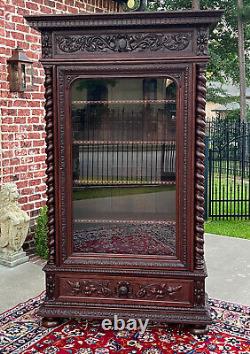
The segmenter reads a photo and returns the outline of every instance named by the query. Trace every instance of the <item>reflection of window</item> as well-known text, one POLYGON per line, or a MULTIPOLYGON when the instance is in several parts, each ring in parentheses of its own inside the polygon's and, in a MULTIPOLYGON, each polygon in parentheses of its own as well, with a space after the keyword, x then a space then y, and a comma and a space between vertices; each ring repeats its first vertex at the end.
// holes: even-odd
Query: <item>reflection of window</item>
POLYGON ((157 80, 155 79, 144 79, 143 82, 143 99, 146 100, 156 100, 157 98, 157 80))
POLYGON ((176 86, 175 82, 170 79, 165 79, 166 95, 166 100, 175 100, 176 98, 176 86))
POLYGON ((91 84, 87 86, 87 100, 90 101, 106 101, 108 97, 108 89, 105 81, 103 80, 92 80, 91 84))
POLYGON ((176 132, 176 126, 175 122, 176 118, 176 102, 171 101, 176 99, 176 85, 174 81, 169 78, 165 79, 166 95, 165 93, 166 100, 165 109, 168 128, 168 135, 167 135, 169 140, 173 140, 175 136, 176 132))

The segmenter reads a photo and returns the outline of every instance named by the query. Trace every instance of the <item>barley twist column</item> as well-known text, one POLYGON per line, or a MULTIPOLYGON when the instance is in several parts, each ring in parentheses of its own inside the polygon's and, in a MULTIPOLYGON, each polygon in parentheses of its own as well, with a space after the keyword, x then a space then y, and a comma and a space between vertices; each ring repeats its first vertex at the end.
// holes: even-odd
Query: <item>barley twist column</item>
POLYGON ((196 259, 196 269, 204 269, 204 175, 205 165, 204 167, 205 159, 205 120, 206 90, 205 65, 197 65, 197 75, 196 108, 196 150, 195 179, 195 231, 196 235, 195 239, 196 243, 195 247, 196 259))
POLYGON ((52 73, 52 67, 45 67, 45 97, 46 101, 45 103, 46 139, 46 148, 47 160, 46 158, 47 167, 46 171, 47 177, 47 196, 48 218, 48 235, 49 255, 48 264, 54 264, 55 260, 55 216, 54 201, 55 203, 54 194, 54 153, 53 130, 53 106, 52 73))

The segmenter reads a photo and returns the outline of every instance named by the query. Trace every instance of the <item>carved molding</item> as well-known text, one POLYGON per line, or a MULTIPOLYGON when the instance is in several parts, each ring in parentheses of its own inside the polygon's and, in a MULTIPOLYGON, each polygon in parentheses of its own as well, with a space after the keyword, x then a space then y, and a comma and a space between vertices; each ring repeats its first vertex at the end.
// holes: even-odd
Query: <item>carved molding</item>
MULTIPOLYGON (((144 267, 151 266, 160 267, 173 268, 173 267, 177 268, 181 270, 183 269, 183 264, 181 264, 174 262, 169 262, 167 258, 159 260, 158 262, 150 260, 146 261, 141 260, 141 262, 138 258, 137 260, 133 259, 134 260, 127 259, 119 260, 119 258, 113 258, 109 257, 109 259, 105 260, 106 259, 96 258, 88 259, 83 257, 81 257, 76 258, 69 258, 65 261, 65 265, 89 265, 93 266, 96 265, 103 266, 108 265, 127 266, 132 264, 133 266, 138 267, 144 267)), ((137 272, 139 275, 140 271, 138 268, 137 272)))
POLYGON ((55 207, 54 184, 54 150, 53 127, 53 95, 52 82, 53 78, 52 71, 52 67, 45 67, 45 114, 46 128, 45 126, 46 134, 46 155, 47 153, 46 162, 47 166, 46 170, 47 178, 47 196, 48 218, 48 235, 49 253, 48 264, 54 264, 55 260, 55 207))
MULTIPOLYGON (((68 272, 79 273, 108 273, 120 275, 126 274, 127 277, 129 273, 130 275, 138 274, 138 269, 132 269, 128 270, 123 268, 117 269, 116 270, 108 267, 104 268, 95 267, 94 264, 91 268, 81 267, 73 267, 65 266, 67 267, 62 266, 58 267, 46 265, 44 269, 47 273, 55 273, 53 272, 60 273, 68 272)), ((176 272, 168 270, 150 269, 140 269, 140 275, 157 275, 167 277, 172 277, 176 276, 176 272)), ((194 279, 207 276, 207 274, 204 270, 200 271, 192 272, 185 270, 181 270, 181 274, 183 279, 187 279, 187 277, 194 279)))
MULTIPOLYGON (((176 311, 185 313, 186 311, 185 307, 180 307, 178 303, 171 305, 172 306, 167 305, 165 306, 157 302, 149 304, 136 301, 137 302, 132 302, 128 303, 124 302, 114 302, 110 301, 105 303, 105 308, 108 309, 128 309, 151 310, 153 311, 159 309, 167 310, 171 309, 174 313, 176 311)), ((104 303, 101 304, 98 302, 83 301, 79 302, 78 299, 63 300, 63 301, 57 299, 57 300, 48 303, 47 304, 45 300, 45 304, 48 308, 52 307, 55 308, 59 307, 63 305, 71 307, 71 308, 76 307, 83 307, 87 308, 90 307, 94 309, 102 307, 104 309, 104 303)), ((189 313, 195 313, 200 314, 204 312, 204 307, 198 307, 196 308, 191 308, 189 313)))
POLYGON ((197 102, 196 107, 196 154, 195 175, 196 179, 195 186, 195 241, 195 251, 196 269, 204 269, 204 191, 205 149, 205 118, 206 114, 205 110, 206 100, 206 86, 205 69, 205 65, 197 65, 197 83, 196 98, 197 102))
POLYGON ((46 301, 50 301, 55 300, 55 275, 53 274, 46 274, 46 301))
POLYGON ((176 293, 182 289, 181 285, 176 286, 172 286, 167 283, 162 283, 160 284, 149 284, 141 286, 139 290, 136 294, 136 297, 141 298, 154 299, 158 299, 162 300, 166 298, 169 299, 173 298, 176 293))
MULTIPOLYGON (((137 304, 133 306, 131 304, 124 306, 120 303, 118 306, 105 304, 105 309, 100 309, 100 305, 89 303, 81 303, 81 308, 77 308, 77 304, 68 303, 62 302, 64 303, 53 303, 53 307, 51 307, 46 304, 39 310, 39 315, 47 317, 69 317, 110 318, 114 316, 114 314, 118 315, 119 317, 134 318, 136 310, 136 316, 143 316, 145 309, 153 310, 152 306, 149 307, 145 306, 141 306, 137 304), (62 307, 64 306, 68 306, 68 308, 62 307)), ((155 307, 155 310, 158 310, 158 313, 147 311, 145 317, 151 320, 158 320, 172 323, 176 322, 181 324, 182 322, 195 324, 202 323, 202 324, 206 323, 210 324, 211 320, 209 312, 205 309, 196 309, 187 313, 187 310, 179 307, 155 307)))
POLYGON ((65 100, 64 93, 65 83, 65 79, 64 75, 59 75, 59 109, 60 131, 60 164, 61 186, 60 192, 61 198, 61 249, 62 259, 65 260, 67 256, 67 232, 66 209, 67 205, 66 202, 66 195, 65 191, 66 179, 65 172, 66 168, 65 159, 65 100))
POLYGON ((41 39, 42 50, 42 54, 43 58, 52 58, 52 36, 51 32, 42 32, 41 39))
POLYGON ((194 291, 195 301, 195 305, 196 307, 200 307, 205 306, 205 285, 204 280, 196 280, 195 283, 194 291))
POLYGON ((208 55, 208 47, 209 33, 208 28, 200 28, 197 33, 197 55, 201 56, 204 55, 208 55))
POLYGON ((183 174, 183 181, 184 179, 182 195, 183 201, 183 210, 181 213, 181 220, 183 232, 182 237, 182 242, 183 246, 182 250, 183 256, 183 261, 187 266, 187 261, 188 255, 187 257, 188 249, 187 251, 188 245, 187 236, 188 230, 187 232, 187 227, 188 221, 187 223, 188 204, 187 195, 188 195, 187 191, 188 187, 188 156, 190 140, 189 137, 189 130, 188 128, 189 124, 188 120, 189 120, 188 106, 189 102, 189 81, 190 67, 187 65, 185 69, 184 82, 184 111, 183 134, 183 161, 180 162, 184 165, 183 174))
MULTIPOLYGON (((179 85, 181 85, 183 74, 182 72, 185 70, 189 71, 189 67, 182 65, 178 67, 172 64, 167 64, 163 65, 154 63, 156 64, 149 64, 147 65, 141 64, 138 66, 134 66, 136 65, 130 67, 126 65, 122 64, 120 65, 122 66, 121 70, 133 72, 134 70, 138 74, 139 72, 143 73, 148 72, 149 66, 152 65, 152 70, 155 74, 160 74, 164 71, 165 76, 176 80, 179 85)), ((83 67, 77 65, 73 67, 65 67, 58 73, 62 78, 65 74, 65 87, 69 88, 74 80, 81 78, 81 74, 83 70, 83 67)), ((102 73, 104 72, 110 74, 114 74, 114 66, 112 65, 99 64, 95 66, 88 66, 90 65, 84 67, 84 71, 90 74, 102 73)), ((120 66, 118 62, 117 67, 120 66)))
POLYGON ((65 53, 90 52, 90 53, 99 52, 105 53, 110 52, 116 53, 123 52, 136 52, 149 51, 153 52, 158 51, 182 51, 188 48, 191 42, 192 37, 191 33, 178 32, 168 33, 169 34, 157 33, 140 33, 132 34, 94 35, 82 35, 78 34, 70 35, 66 34, 64 35, 56 35, 56 50, 57 54, 65 53))

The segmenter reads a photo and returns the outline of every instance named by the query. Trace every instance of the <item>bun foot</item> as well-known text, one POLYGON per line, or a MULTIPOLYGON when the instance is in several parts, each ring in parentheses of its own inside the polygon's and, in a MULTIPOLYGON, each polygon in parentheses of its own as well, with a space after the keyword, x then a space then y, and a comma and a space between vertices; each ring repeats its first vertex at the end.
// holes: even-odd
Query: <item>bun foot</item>
POLYGON ((54 318, 44 317, 42 320, 42 326, 46 327, 47 328, 52 328, 57 326, 61 324, 62 320, 59 318, 54 318))
POLYGON ((207 325, 195 325, 190 328, 190 332, 195 335, 202 335, 207 334, 209 330, 209 326, 207 325))

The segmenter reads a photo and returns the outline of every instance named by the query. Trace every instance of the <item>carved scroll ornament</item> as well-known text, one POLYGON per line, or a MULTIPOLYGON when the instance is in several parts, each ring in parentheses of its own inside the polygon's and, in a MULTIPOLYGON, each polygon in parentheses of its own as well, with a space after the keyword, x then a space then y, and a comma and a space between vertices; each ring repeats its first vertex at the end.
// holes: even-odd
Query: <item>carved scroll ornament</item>
POLYGON ((168 34, 150 33, 125 34, 103 35, 60 35, 56 36, 57 50, 58 55, 62 52, 66 53, 89 52, 126 52, 155 51, 165 50, 172 51, 181 51, 187 49, 191 41, 191 33, 182 33, 172 33, 168 34))
POLYGON ((178 285, 179 286, 172 286, 166 283, 161 283, 163 284, 150 284, 142 286, 140 288, 136 295, 139 298, 145 298, 160 299, 169 298, 173 297, 176 293, 182 289, 182 286, 178 285))

